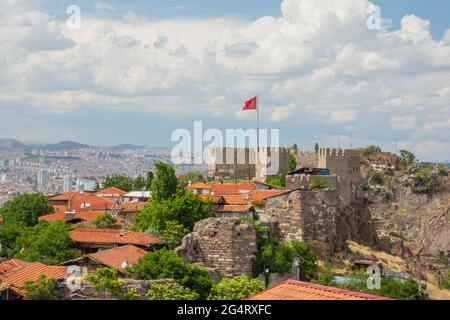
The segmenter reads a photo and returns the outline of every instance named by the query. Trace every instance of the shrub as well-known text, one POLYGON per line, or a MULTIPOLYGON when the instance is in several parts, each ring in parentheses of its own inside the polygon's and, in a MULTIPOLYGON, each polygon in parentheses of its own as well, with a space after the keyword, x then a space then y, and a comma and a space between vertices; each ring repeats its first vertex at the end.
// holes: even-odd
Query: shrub
POLYGON ((448 176, 449 174, 448 170, 450 169, 445 165, 443 164, 439 164, 437 167, 437 171, 439 176, 448 176))
POLYGON ((310 184, 311 189, 315 190, 316 189, 322 189, 327 188, 328 184, 326 179, 322 177, 313 177, 311 181, 311 186, 310 184))
POLYGON ((58 300, 59 296, 56 286, 58 281, 54 279, 49 279, 47 280, 45 275, 41 275, 37 280, 33 281, 26 281, 22 288, 27 292, 25 296, 25 300, 58 300))
POLYGON ((122 300, 136 300, 140 299, 140 295, 135 291, 137 290, 132 289, 128 289, 128 291, 123 295, 122 300))
POLYGON ((383 184, 383 176, 380 172, 376 171, 372 171, 370 174, 370 182, 371 180, 373 184, 379 185, 383 184))
POLYGON ((173 284, 159 284, 155 283, 150 286, 148 290, 147 295, 148 299, 153 300, 198 300, 199 297, 198 293, 194 292, 188 288, 183 287, 177 283, 173 284))
POLYGON ((333 284, 333 279, 334 275, 333 270, 331 265, 327 263, 324 264, 324 265, 318 268, 317 276, 317 280, 312 280, 312 282, 317 284, 329 286, 333 284))
POLYGON ((108 268, 98 268, 96 272, 87 276, 87 280, 92 283, 97 293, 102 296, 109 297, 119 297, 123 295, 123 288, 122 284, 118 281, 118 272, 116 269, 108 268))
POLYGON ((114 227, 117 221, 112 215, 107 213, 100 216, 93 221, 93 224, 98 228, 105 229, 114 227))
POLYGON ((365 181, 362 181, 360 185, 361 189, 361 190, 366 191, 368 191, 370 189, 368 181, 364 180, 365 181))
POLYGON ((157 279, 173 279, 179 284, 197 292, 202 299, 206 299, 213 285, 210 275, 207 271, 197 266, 185 264, 182 258, 180 257, 173 251, 165 249, 162 249, 157 251, 148 253, 135 264, 129 268, 128 272, 130 276, 136 279, 148 280, 157 279))
POLYGON ((260 280, 256 279, 250 280, 246 275, 242 275, 231 279, 224 279, 218 284, 213 286, 211 293, 208 299, 211 300, 242 300, 264 290, 264 284, 260 280))
POLYGON ((450 290, 450 270, 446 272, 443 277, 441 281, 441 282, 440 286, 445 289, 450 290))
POLYGON ((419 168, 414 177, 415 185, 417 189, 419 192, 428 193, 432 191, 433 189, 433 182, 432 177, 433 169, 432 167, 428 165, 424 165, 419 168))
POLYGON ((374 154, 378 152, 381 152, 381 148, 379 146, 375 145, 370 145, 364 149, 363 154, 366 158, 369 158, 374 154))

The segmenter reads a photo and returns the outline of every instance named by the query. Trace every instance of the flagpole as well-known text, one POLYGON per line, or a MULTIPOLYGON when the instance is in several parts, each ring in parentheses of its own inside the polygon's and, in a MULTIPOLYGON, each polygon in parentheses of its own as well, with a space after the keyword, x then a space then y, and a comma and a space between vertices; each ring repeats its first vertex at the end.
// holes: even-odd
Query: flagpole
POLYGON ((261 95, 257 94, 256 104, 257 122, 257 154, 256 161, 255 176, 257 175, 257 171, 259 167, 259 129, 259 109, 261 104, 260 103, 259 98, 260 100, 260 96, 261 95))

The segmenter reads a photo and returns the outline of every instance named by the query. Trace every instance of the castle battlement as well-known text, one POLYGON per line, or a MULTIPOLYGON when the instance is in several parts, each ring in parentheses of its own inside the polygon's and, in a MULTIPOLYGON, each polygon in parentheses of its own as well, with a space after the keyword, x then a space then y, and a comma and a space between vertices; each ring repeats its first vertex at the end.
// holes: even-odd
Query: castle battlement
POLYGON ((300 151, 297 151, 296 155, 299 156, 311 156, 316 155, 316 152, 314 151, 298 150, 300 151))
POLYGON ((358 150, 350 149, 330 148, 320 148, 319 151, 319 156, 324 157, 338 157, 345 158, 358 157, 360 156, 360 152, 358 150))

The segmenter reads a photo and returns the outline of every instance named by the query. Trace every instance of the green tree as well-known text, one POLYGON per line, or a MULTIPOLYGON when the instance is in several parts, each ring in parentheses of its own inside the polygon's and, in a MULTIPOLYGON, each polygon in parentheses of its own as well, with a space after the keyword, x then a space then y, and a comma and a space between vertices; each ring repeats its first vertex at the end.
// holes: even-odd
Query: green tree
POLYGON ((88 275, 86 279, 94 286, 94 288, 99 295, 105 297, 122 297, 124 293, 123 285, 119 282, 118 277, 118 270, 111 268, 99 268, 92 274, 88 275))
POLYGON ((139 176, 135 178, 133 182, 133 190, 140 191, 144 191, 146 187, 146 179, 144 177, 140 176, 139 176))
POLYGON ((382 173, 381 173, 377 171, 373 171, 370 173, 370 177, 369 180, 373 183, 379 185, 383 184, 383 177, 382 173))
POLYGON ((32 194, 24 194, 6 202, 0 209, 0 215, 3 219, 4 225, 13 224, 17 224, 29 227, 34 225, 38 222, 38 218, 41 216, 50 214, 54 212, 54 210, 49 203, 48 198, 41 193, 36 193, 32 194))
POLYGON ((171 221, 191 231, 197 221, 207 218, 211 216, 211 202, 203 200, 191 194, 190 192, 180 191, 175 197, 170 199, 157 201, 153 200, 143 209, 136 215, 136 225, 141 231, 145 231, 151 228, 158 230, 162 235, 167 228, 168 230, 167 223, 171 221))
POLYGON ((402 158, 405 162, 406 166, 408 167, 414 163, 416 159, 415 155, 411 152, 407 150, 400 150, 400 154, 402 158))
POLYGON ((300 280, 306 281, 310 281, 316 278, 318 270, 316 262, 316 256, 307 242, 292 241, 291 244, 295 252, 295 256, 298 260, 299 266, 299 276, 300 280))
POLYGON ((178 183, 174 168, 168 164, 161 162, 155 163, 156 171, 156 175, 152 182, 151 188, 152 194, 152 199, 155 201, 160 201, 169 199, 176 194, 177 188, 177 183, 178 183))
POLYGON ((364 149, 363 154, 366 158, 370 158, 373 154, 380 152, 381 152, 381 148, 379 146, 375 145, 370 145, 364 149))
POLYGON ((161 238, 162 238, 170 249, 174 249, 180 245, 184 236, 188 234, 190 230, 188 228, 184 227, 185 226, 176 222, 178 221, 166 221, 166 225, 164 230, 163 230, 159 233, 161 238))
POLYGON ((24 298, 27 300, 59 300, 59 294, 56 287, 57 283, 57 279, 46 279, 46 275, 41 274, 37 280, 33 281, 29 280, 25 282, 22 288, 24 290, 27 292, 24 298))
POLYGON ((291 172, 295 170, 296 170, 297 162, 296 164, 296 159, 294 155, 290 153, 288 157, 288 171, 291 172))
POLYGON ((315 147, 314 150, 315 148, 315 153, 318 153, 319 151, 319 145, 316 141, 315 146, 315 147))
POLYGON ((311 280, 311 282, 322 285, 330 286, 334 285, 333 284, 334 273, 332 267, 329 263, 326 263, 322 266, 317 268, 317 279, 313 280, 311 280))
POLYGON ((438 164, 437 169, 438 175, 441 176, 448 176, 449 174, 449 169, 446 165, 442 164, 438 164))
POLYGON ((181 187, 185 187, 189 185, 189 182, 193 183, 200 182, 205 182, 205 180, 202 174, 198 172, 189 172, 179 179, 179 184, 181 187))
POLYGON ((256 279, 250 280, 246 275, 242 275, 231 279, 226 278, 222 280, 219 284, 214 285, 208 298, 210 300, 242 300, 246 298, 254 295, 264 290, 264 284, 260 280, 256 279))
POLYGON ((152 190, 151 189, 152 182, 154 178, 154 175, 152 171, 149 171, 147 174, 145 186, 145 190, 148 191, 152 190))
POLYGON ((26 228, 21 225, 15 224, 5 224, 4 226, 0 228, 0 244, 2 244, 5 248, 5 249, 4 255, 8 255, 5 253, 14 253, 15 245, 17 239, 25 232, 26 228))
POLYGON ((15 243, 15 253, 13 257, 33 262, 38 261, 50 265, 56 265, 65 261, 73 259, 80 256, 80 252, 72 247, 73 243, 69 235, 69 226, 62 222, 50 222, 42 221, 36 225, 25 230, 17 239, 15 243))
POLYGON ((114 227, 117 222, 117 221, 111 214, 107 213, 105 213, 97 218, 92 222, 96 227, 102 229, 106 229, 114 227))
POLYGON ((133 187, 133 179, 127 176, 121 175, 114 175, 106 178, 106 180, 103 185, 104 189, 105 188, 115 187, 127 192, 128 192, 132 191, 133 187))
POLYGON ((163 284, 153 283, 148 289, 147 296, 149 300, 198 300, 199 298, 198 293, 194 292, 188 288, 183 287, 177 283, 167 284, 163 284))
POLYGON ((430 165, 425 165, 420 167, 414 176, 415 185, 416 187, 419 192, 428 193, 432 191, 434 187, 433 182, 433 169, 430 165))
POLYGON ((281 187, 285 187, 285 182, 286 174, 282 174, 278 176, 277 176, 267 179, 267 183, 272 185, 275 186, 281 187))
POLYGON ((136 279, 150 280, 155 279, 174 279, 177 283, 198 293, 202 299, 206 299, 213 285, 210 275, 207 271, 196 266, 185 264, 182 258, 178 256, 175 252, 164 248, 157 251, 148 253, 128 270, 128 274, 132 277, 136 279))

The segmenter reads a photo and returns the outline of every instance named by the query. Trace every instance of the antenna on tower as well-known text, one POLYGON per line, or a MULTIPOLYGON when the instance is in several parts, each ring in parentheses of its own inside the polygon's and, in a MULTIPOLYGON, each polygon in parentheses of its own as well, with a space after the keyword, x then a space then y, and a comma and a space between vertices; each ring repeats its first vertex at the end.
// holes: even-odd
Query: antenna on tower
POLYGON ((352 148, 352 132, 349 137, 350 151, 352 148))
POLYGON ((338 149, 340 149, 341 148, 340 143, 340 136, 338 136, 338 149))

